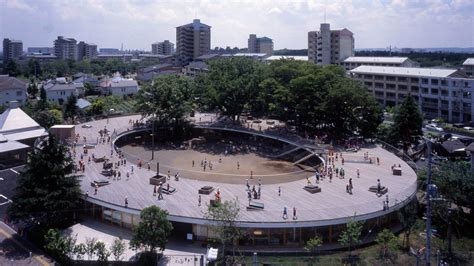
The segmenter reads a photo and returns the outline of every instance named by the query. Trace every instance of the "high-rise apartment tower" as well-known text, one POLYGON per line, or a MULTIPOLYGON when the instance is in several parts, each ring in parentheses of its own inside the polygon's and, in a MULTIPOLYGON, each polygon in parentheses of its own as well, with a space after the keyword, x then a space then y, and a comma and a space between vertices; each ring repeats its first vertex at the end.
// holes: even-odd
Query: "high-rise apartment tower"
POLYGON ((180 26, 176 28, 176 65, 183 66, 194 60, 196 58, 202 55, 209 53, 210 49, 211 33, 211 27, 205 24, 201 23, 199 19, 194 19, 193 23, 188 24, 180 26))
POLYGON ((335 64, 341 64, 344 59, 354 55, 354 37, 352 32, 345 28, 333 30, 330 29, 330 24, 322 23, 319 31, 314 31, 308 32, 308 60, 311 62, 322 65, 335 64))
POLYGON ((10 60, 16 60, 20 58, 23 54, 23 45, 22 41, 17 40, 13 40, 6 38, 3 41, 3 61, 6 62, 10 60))

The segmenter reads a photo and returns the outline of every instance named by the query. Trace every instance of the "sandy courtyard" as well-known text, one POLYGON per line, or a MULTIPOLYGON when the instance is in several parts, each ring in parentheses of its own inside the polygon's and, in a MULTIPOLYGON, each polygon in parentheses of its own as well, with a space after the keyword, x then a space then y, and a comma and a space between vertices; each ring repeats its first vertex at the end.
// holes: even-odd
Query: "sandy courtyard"
POLYGON ((120 149, 127 154, 129 160, 135 161, 139 158, 144 162, 150 161, 152 171, 156 169, 156 162, 160 162, 160 172, 165 174, 169 170, 172 176, 179 172, 180 177, 185 178, 200 180, 221 182, 226 183, 241 184, 245 183, 247 178, 252 183, 258 182, 259 177, 262 179, 262 183, 267 184, 284 183, 306 178, 311 173, 287 161, 275 160, 260 155, 255 152, 243 152, 225 155, 225 152, 216 152, 220 149, 213 150, 208 152, 202 149, 198 150, 187 150, 171 149, 158 145, 155 149, 155 160, 151 161, 151 150, 147 147, 136 145, 125 145, 120 149), (208 161, 208 165, 205 171, 200 162, 208 161), (212 164, 212 171, 209 167, 209 163, 212 164), (253 172, 253 178, 250 177, 253 172))

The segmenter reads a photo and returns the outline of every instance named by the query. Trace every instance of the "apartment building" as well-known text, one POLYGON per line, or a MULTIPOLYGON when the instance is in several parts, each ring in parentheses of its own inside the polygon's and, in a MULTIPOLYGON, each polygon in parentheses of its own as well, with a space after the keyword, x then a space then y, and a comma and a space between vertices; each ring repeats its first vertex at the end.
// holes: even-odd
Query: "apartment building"
POLYGON ((152 54, 157 55, 170 55, 174 53, 174 44, 169 41, 170 40, 166 40, 162 42, 157 42, 152 44, 152 54))
POLYGON ((27 54, 54 54, 54 48, 52 47, 28 47, 27 50, 27 54))
POLYGON ((409 93, 418 103, 424 116, 429 119, 440 118, 453 123, 472 122, 474 115, 474 79, 470 79, 461 71, 453 69, 411 68, 402 67, 360 66, 350 71, 350 74, 353 78, 362 82, 380 103, 384 106, 394 106, 400 104, 409 93))
POLYGON ((97 50, 97 46, 96 44, 88 43, 82 41, 78 43, 77 47, 78 57, 77 55, 77 60, 90 59, 88 60, 97 58, 98 53, 97 50))
POLYGON ((474 58, 467 58, 463 63, 463 69, 466 74, 471 77, 473 77, 474 75, 474 58))
POLYGON ((6 38, 3 41, 3 61, 6 62, 10 60, 18 60, 23 54, 23 45, 22 41, 18 40, 13 40, 6 38))
POLYGON ((27 91, 27 83, 24 82, 14 77, 11 77, 7 75, 0 75, 0 105, 6 105, 10 102, 16 101, 21 104, 26 103, 27 91))
POLYGON ((272 39, 267 37, 261 37, 257 38, 256 34, 251 34, 249 35, 248 44, 248 53, 264 53, 268 55, 269 56, 273 55, 273 51, 274 45, 272 39))
POLYGON ((342 62, 342 66, 348 71, 358 67, 362 65, 377 66, 402 67, 419 67, 420 64, 412 60, 407 57, 360 57, 352 56, 347 58, 342 62))
POLYGON ((196 58, 204 54, 208 54, 210 50, 211 32, 211 27, 205 24, 201 23, 199 19, 194 19, 192 23, 180 26, 176 28, 176 64, 180 66, 184 66, 188 64, 196 58))
POLYGON ((73 60, 77 60, 78 56, 78 51, 77 42, 75 39, 71 38, 65 38, 62 36, 58 36, 58 37, 54 42, 54 52, 55 56, 59 59, 66 60, 70 59, 73 60))
POLYGON ((309 61, 321 65, 336 64, 340 64, 347 58, 354 55, 354 37, 352 32, 345 28, 343 29, 338 29, 330 30, 330 24, 326 23, 321 23, 319 31, 312 31, 308 32, 308 55, 309 61))

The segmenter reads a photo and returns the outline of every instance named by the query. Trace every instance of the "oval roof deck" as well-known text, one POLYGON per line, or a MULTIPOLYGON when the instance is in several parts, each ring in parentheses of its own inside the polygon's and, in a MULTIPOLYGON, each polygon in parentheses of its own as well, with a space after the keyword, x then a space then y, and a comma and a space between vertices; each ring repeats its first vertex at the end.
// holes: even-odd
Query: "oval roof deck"
MULTIPOLYGON (((402 160, 393 154, 379 147, 370 148, 364 148, 356 153, 343 153, 346 158, 363 158, 364 152, 369 152, 370 157, 380 157, 380 165, 356 162, 345 162, 344 167, 346 175, 345 179, 334 178, 330 184, 328 177, 318 184, 323 189, 321 193, 312 194, 302 189, 306 184, 306 179, 280 184, 263 184, 261 199, 257 200, 265 205, 264 210, 246 211, 248 201, 244 177, 241 184, 231 184, 193 180, 191 175, 181 174, 180 181, 170 180, 170 185, 178 190, 173 195, 164 195, 164 200, 158 200, 153 194, 153 186, 149 184, 149 178, 156 175, 156 172, 134 166, 134 172, 127 182, 125 173, 131 170, 131 162, 119 167, 123 177, 118 181, 110 179, 111 184, 99 188, 96 196, 90 184, 94 180, 107 178, 100 174, 103 164, 92 162, 87 165, 80 185, 84 192, 88 191, 88 201, 110 208, 138 215, 141 209, 155 204, 169 212, 169 219, 173 221, 200 224, 210 223, 202 217, 208 201, 214 198, 214 194, 202 195, 202 205, 198 207, 198 189, 206 185, 220 188, 223 200, 237 199, 241 209, 238 221, 240 227, 274 228, 320 226, 345 223, 353 216, 357 220, 364 220, 384 215, 405 205, 416 194, 416 173, 402 160), (377 179, 381 179, 381 184, 388 187, 389 203, 389 211, 383 211, 383 202, 386 196, 378 197, 375 193, 367 191, 369 187, 377 185, 377 179), (401 165, 403 175, 399 176, 392 175, 391 165, 401 165), (347 194, 345 188, 349 178, 353 179, 353 195, 347 194), (288 209, 289 219, 283 219, 282 215, 285 205, 288 209), (297 220, 292 220, 292 210, 295 206, 297 210, 297 220), (124 207, 125 195, 128 199, 128 208, 124 207), (278 196, 278 186, 281 186, 281 196, 278 196), (360 179, 355 173, 360 168, 360 179)), ((80 134, 79 146, 83 144, 82 136, 87 136, 87 143, 96 142, 99 130, 105 127, 120 134, 131 129, 129 119, 141 119, 136 115, 101 120, 88 122, 93 128, 81 128, 82 123, 76 127, 76 133, 80 134)), ((93 151, 96 157, 105 156, 110 157, 112 144, 98 144, 93 151)), ((80 158, 80 151, 75 158, 76 163, 80 158)), ((309 173, 312 183, 315 178, 309 173)), ((340 167, 340 160, 335 164, 340 167)), ((117 159, 115 152, 113 159, 117 159)))

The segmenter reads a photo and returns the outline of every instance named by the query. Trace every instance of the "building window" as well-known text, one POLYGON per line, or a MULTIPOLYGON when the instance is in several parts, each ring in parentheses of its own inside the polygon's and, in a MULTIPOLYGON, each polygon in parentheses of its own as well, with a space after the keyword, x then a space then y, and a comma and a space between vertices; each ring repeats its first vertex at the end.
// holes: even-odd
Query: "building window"
POLYGON ((438 83, 439 83, 437 79, 432 79, 431 82, 432 85, 438 85, 438 83))

